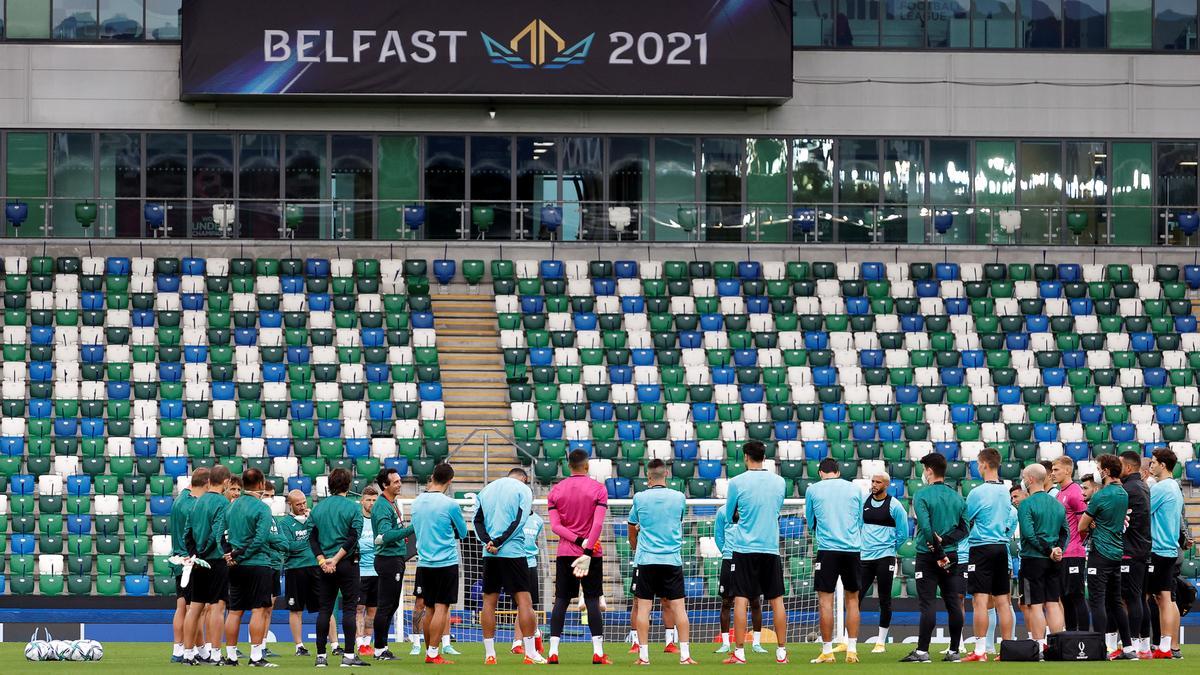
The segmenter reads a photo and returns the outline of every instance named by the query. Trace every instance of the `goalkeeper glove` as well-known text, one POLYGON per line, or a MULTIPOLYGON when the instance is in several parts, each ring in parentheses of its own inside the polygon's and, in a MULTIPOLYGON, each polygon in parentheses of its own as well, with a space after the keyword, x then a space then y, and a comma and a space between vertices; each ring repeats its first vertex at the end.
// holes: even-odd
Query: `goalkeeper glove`
POLYGON ((580 556, 573 561, 572 566, 574 576, 578 578, 583 578, 587 576, 589 572, 592 559, 591 556, 585 554, 580 556))

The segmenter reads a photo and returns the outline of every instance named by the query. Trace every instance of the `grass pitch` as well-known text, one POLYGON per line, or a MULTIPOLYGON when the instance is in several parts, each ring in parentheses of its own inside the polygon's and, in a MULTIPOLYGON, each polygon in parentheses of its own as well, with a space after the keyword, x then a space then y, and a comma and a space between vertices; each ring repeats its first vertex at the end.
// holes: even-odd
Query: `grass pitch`
MULTIPOLYGON (((1184 660, 1168 661, 1103 663, 1025 663, 943 664, 937 662, 939 647, 934 645, 932 664, 900 664, 896 661, 909 652, 912 645, 892 644, 886 654, 861 653, 862 664, 845 665, 839 653, 839 663, 831 669, 840 672, 880 673, 887 672, 973 669, 1018 674, 1078 673, 1080 668, 1096 667, 1112 673, 1138 671, 1169 674, 1196 673, 1200 659, 1200 646, 1183 646, 1184 660)), ((186 672, 190 669, 169 662, 170 645, 158 643, 114 643, 106 643, 103 661, 95 663, 30 663, 23 658, 23 644, 11 643, 0 644, 0 672, 6 675, 19 673, 89 675, 186 672)), ((381 671, 396 673, 465 672, 481 667, 484 649, 480 643, 455 643, 462 653, 451 666, 424 666, 422 657, 408 657, 405 644, 398 661, 384 663, 371 661, 371 668, 362 670, 369 674, 381 671)), ((773 645, 768 645, 770 654, 748 654, 749 664, 733 670, 778 673, 797 668, 818 668, 807 662, 819 652, 819 647, 811 644, 794 644, 789 649, 790 665, 782 666, 773 663, 773 645)), ((597 672, 590 662, 590 644, 566 644, 560 654, 562 664, 549 667, 553 675, 597 672)), ((704 643, 693 646, 692 657, 701 664, 688 670, 703 673, 726 667, 721 665, 722 655, 713 654, 714 644, 704 643)), ((636 672, 680 672, 676 656, 662 653, 660 645, 651 648, 652 665, 636 672)), ((284 655, 271 659, 281 667, 267 672, 313 670, 314 658, 284 655)), ((630 670, 635 657, 626 653, 628 645, 610 642, 609 653, 615 664, 608 670, 630 670)), ((528 671, 517 656, 509 654, 506 647, 499 651, 499 665, 488 669, 493 672, 528 671)), ((292 653, 292 644, 272 643, 272 649, 285 655, 292 653)), ((244 653, 239 671, 248 670, 244 653)), ((336 669, 339 659, 330 658, 330 666, 336 669)))

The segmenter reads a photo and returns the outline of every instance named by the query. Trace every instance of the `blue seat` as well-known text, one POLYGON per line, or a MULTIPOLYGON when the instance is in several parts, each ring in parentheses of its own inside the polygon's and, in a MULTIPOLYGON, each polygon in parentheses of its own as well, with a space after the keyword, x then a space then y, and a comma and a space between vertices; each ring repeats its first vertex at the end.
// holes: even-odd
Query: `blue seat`
POLYGON ((78 418, 60 418, 54 418, 53 427, 53 432, 56 437, 71 437, 75 436, 79 426, 79 422, 78 418))
POLYGON ((1042 368, 1043 384, 1048 387, 1065 386, 1066 382, 1066 369, 1060 367, 1042 368))
POLYGON ((372 401, 368 403, 368 412, 371 420, 379 421, 390 420, 394 419, 395 414, 394 405, 391 401, 372 401))
POLYGON ((208 345, 185 345, 183 348, 183 355, 185 363, 208 363, 208 345))
POLYGON ((107 257, 105 263, 105 274, 118 276, 129 275, 131 272, 131 261, 129 257, 107 257))
POLYGON ((318 437, 323 439, 336 438, 340 438, 342 434, 342 422, 338 419, 323 419, 317 421, 317 429, 318 437))
POLYGON ((847 408, 845 404, 837 403, 828 403, 822 405, 822 419, 827 422, 844 423, 847 418, 847 408))
POLYGON ((205 295, 201 293, 185 293, 181 295, 181 309, 189 311, 203 311, 205 306, 205 295))
POLYGON ((158 457, 159 438, 151 437, 140 437, 138 438, 133 438, 133 447, 135 456, 141 458, 158 457))
POLYGON ((1145 352, 1153 349, 1155 344, 1154 334, 1146 332, 1136 332, 1130 334, 1130 348, 1136 352, 1145 352))
POLYGON ((262 366, 263 382, 285 382, 287 372, 285 363, 264 363, 262 366))
POLYGON ((762 403, 765 399, 765 388, 759 384, 742 384, 739 389, 740 400, 744 403, 762 403))
POLYGON ((940 368, 940 377, 943 385, 948 386, 961 386, 965 379, 965 369, 958 367, 940 368))
POLYGON ((174 499, 170 496, 151 496, 148 501, 150 511, 152 515, 161 516, 170 514, 174 499))
POLYGON ((573 314, 573 324, 576 331, 591 330, 595 330, 598 323, 598 316, 593 312, 577 312, 573 314))
POLYGON ((104 363, 105 349, 104 345, 80 345, 80 358, 82 363, 104 363))
POLYGON ((618 279, 633 279, 638 277, 638 265, 636 261, 630 260, 618 260, 614 262, 614 273, 618 279))
POLYGON ((749 260, 738 262, 737 266, 738 276, 744 280, 751 280, 760 278, 762 274, 762 267, 761 262, 749 260))
POLYGON ((628 498, 631 490, 631 483, 630 479, 623 477, 613 477, 605 480, 605 484, 606 490, 610 499, 621 499, 628 498))
POLYGON ((189 474, 188 459, 186 456, 174 456, 172 457, 164 457, 162 460, 163 472, 171 477, 176 478, 189 474))
POLYGON ((614 407, 612 403, 604 402, 593 402, 589 404, 589 416, 591 420, 601 422, 614 420, 614 407))
POLYGON ((434 315, 430 312, 414 312, 410 314, 411 325, 415 329, 429 329, 434 328, 434 315))
POLYGON ((258 328, 234 328, 234 341, 237 346, 254 346, 257 344, 258 332, 258 328))
POLYGON ((871 349, 862 350, 859 354, 860 365, 864 368, 883 368, 885 355, 883 350, 871 349))
POLYGON ((956 461, 959 455, 959 444, 956 442, 936 442, 934 445, 934 450, 945 457, 949 461, 956 461))
POLYGON ((924 317, 916 314, 900 315, 901 330, 904 332, 924 332, 924 317))
POLYGON ((896 403, 901 405, 906 404, 914 404, 918 402, 919 396, 919 387, 912 385, 901 385, 894 388, 896 403))
POLYGON ((699 331, 680 331, 677 335, 678 346, 682 349, 694 349, 703 347, 703 332, 699 331))
POLYGON ((1029 346, 1029 333, 1009 333, 1005 335, 1005 348, 1011 351, 1018 350, 1027 350, 1029 346))
POLYGON ((1079 282, 1082 278, 1082 272, 1081 265, 1073 263, 1064 263, 1058 265, 1058 279, 1064 283, 1079 282))
POLYGON ((304 277, 295 275, 284 275, 280 277, 281 291, 284 294, 303 294, 305 290, 304 287, 304 277))
POLYGON ((675 459, 691 461, 696 459, 698 455, 698 441, 694 440, 676 440, 672 442, 675 459))
POLYGON ((1189 482, 1194 486, 1200 485, 1200 460, 1192 460, 1185 463, 1184 474, 1189 482))
POLYGON ((935 264, 935 276, 940 281, 949 281, 958 280, 960 271, 958 263, 945 262, 935 264))
POLYGON ((637 396, 639 403, 657 403, 661 398, 661 387, 658 385, 636 385, 637 396))
POLYGON ((80 426, 81 436, 91 438, 103 437, 105 434, 105 422, 104 418, 82 418, 80 426))
POLYGON ((266 449, 268 457, 284 457, 289 455, 291 451, 291 439, 287 438, 268 438, 265 442, 266 449))
POLYGON ((1090 454, 1089 445, 1085 442, 1071 442, 1064 444, 1064 454, 1072 459, 1073 461, 1078 462, 1089 458, 1090 454))
POLYGON ((345 451, 348 458, 359 459, 369 456, 370 452, 370 438, 347 438, 345 441, 345 451))
POLYGON ((1179 333, 1193 333, 1197 332, 1197 317, 1193 315, 1185 315, 1183 316, 1177 316, 1174 318, 1175 330, 1179 333))
POLYGON ((1110 425, 1110 432, 1112 441, 1117 443, 1134 441, 1136 436, 1136 429, 1135 425, 1127 423, 1119 423, 1110 425))
POLYGON ((823 350, 827 348, 828 344, 828 333, 824 331, 811 331, 804 333, 804 339, 805 349, 812 350, 823 350))
POLYGON ((1058 424, 1051 422, 1040 422, 1034 424, 1034 440, 1039 443, 1046 442, 1053 442, 1057 441, 1058 435, 1058 424))
MULTIPOLYGON (((264 431, 264 424, 262 419, 240 419, 238 425, 239 435, 243 438, 261 438, 264 431)), ((322 420, 322 422, 330 420, 322 420)))
POLYGON ((637 348, 630 350, 632 364, 635 366, 651 366, 655 365, 655 359, 656 353, 654 349, 650 348, 637 348))
POLYGON ((860 275, 863 281, 878 281, 886 279, 886 268, 883 262, 864 262, 860 264, 860 275))
POLYGON ((716 313, 702 314, 699 319, 699 326, 700 330, 705 332, 712 331, 719 331, 724 329, 724 319, 723 315, 716 313))
POLYGON ((1167 386, 1168 373, 1166 369, 1158 367, 1148 368, 1143 369, 1144 386, 1149 387, 1163 387, 1167 386))
POLYGON ((820 387, 825 386, 832 386, 837 384, 838 371, 835 367, 825 366, 815 367, 811 369, 814 386, 820 387))
POLYGON ((640 440, 642 435, 642 427, 640 422, 627 420, 617 422, 617 431, 618 439, 622 441, 633 441, 640 440))
POLYGON ((443 396, 442 385, 437 382, 425 382, 418 385, 420 401, 441 401, 443 396))
POLYGON ((525 314, 541 314, 544 310, 544 298, 540 296, 526 295, 520 297, 520 302, 521 312, 525 314))
MULTIPOLYGON (((770 299, 765 296, 749 296, 745 298, 746 308, 748 314, 764 314, 771 313, 771 308, 770 299)), ((856 313, 848 309, 848 313, 856 313)))
POLYGON ((690 576, 685 578, 685 598, 704 598, 707 594, 704 577, 692 577, 690 576))
MULTIPOLYGON (((53 412, 53 407, 52 402, 48 399, 31 399, 29 402, 29 417, 32 419, 46 419, 51 417, 53 412)), ((110 394, 109 398, 113 398, 110 394)))
POLYGON ((440 285, 447 285, 453 280, 456 270, 456 261, 452 259, 435 259, 433 262, 433 273, 440 285))
POLYGON ((733 297, 741 295, 741 287, 740 282, 736 279, 729 278, 717 280, 717 293, 719 297, 733 297))
POLYGON ((1079 368, 1086 367, 1086 352, 1082 350, 1070 350, 1061 352, 1062 364, 1063 368, 1079 368))
POLYGON ((805 524, 804 519, 798 516, 785 516, 780 518, 779 525, 780 538, 786 540, 795 540, 802 539, 805 535, 805 524))
POLYGON ((903 423, 892 421, 894 422, 883 422, 877 423, 877 433, 880 441, 889 442, 895 442, 903 440, 903 423))
POLYGON ((915 291, 918 298, 935 298, 939 296, 940 290, 940 282, 932 280, 920 280, 915 283, 915 291))
POLYGON ((692 404, 692 420, 697 423, 702 422, 712 422, 717 420, 717 410, 716 405, 710 402, 697 402, 692 404))
POLYGON ((54 364, 48 361, 37 361, 29 363, 28 367, 29 379, 34 382, 49 382, 53 380, 54 364))
POLYGON ((125 591, 126 595, 135 597, 149 595, 150 581, 148 575, 126 575, 124 583, 125 591))
POLYGON ((609 365, 609 377, 610 383, 614 385, 623 384, 632 384, 633 371, 631 366, 613 365, 609 365))
POLYGON ((859 296, 849 297, 844 298, 847 315, 856 316, 861 316, 870 314, 870 302, 868 298, 859 296))
POLYGON ((616 283, 614 279, 610 278, 598 278, 592 280, 592 284, 593 294, 597 296, 610 296, 615 294, 616 288, 616 283))
POLYGON ((288 365, 303 365, 308 364, 311 356, 311 349, 307 346, 288 346, 286 352, 286 357, 288 365))
POLYGON ((822 440, 820 441, 804 441, 805 458, 809 461, 818 461, 829 456, 829 443, 822 440))
POLYGON ((178 275, 159 274, 155 276, 157 292, 162 293, 177 293, 180 287, 181 277, 178 275))
POLYGON ((621 308, 623 313, 644 313, 645 309, 645 300, 643 296, 623 296, 621 299, 621 308))
POLYGON ((331 295, 327 293, 309 293, 307 297, 307 303, 309 311, 330 311, 332 304, 331 295))
POLYGON ((950 407, 951 421, 954 424, 967 424, 973 422, 975 417, 975 409, 973 405, 969 404, 955 404, 950 407))
POLYGON ((293 400, 290 404, 290 417, 295 420, 302 419, 312 419, 315 413, 315 406, 313 401, 309 400, 293 400))
POLYGON ((539 422, 539 436, 544 440, 561 440, 564 432, 564 423, 560 420, 546 420, 539 422))
POLYGON ((87 496, 91 494, 91 476, 84 474, 76 474, 78 475, 67 476, 65 483, 67 494, 71 496, 87 496))
POLYGON ((182 419, 184 416, 184 408, 183 401, 179 400, 168 399, 159 401, 159 416, 163 419, 182 419))
POLYGON ((855 422, 852 426, 852 434, 853 440, 857 442, 874 441, 876 437, 876 427, 875 423, 869 422, 855 422))
POLYGON ((539 348, 533 348, 529 350, 529 355, 530 365, 535 367, 544 366, 551 366, 553 363, 553 349, 548 347, 541 347, 539 348))
POLYGON ((153 310, 133 310, 131 317, 132 327, 153 327, 155 324, 155 314, 153 310))
POLYGON ((1031 314, 1025 316, 1025 321, 1026 331, 1032 333, 1049 331, 1049 316, 1042 314, 1031 314))
POLYGON ((997 387, 997 400, 1000 405, 1019 404, 1021 401, 1022 392, 1020 387, 1008 385, 997 387))
POLYGON ((1097 424, 1103 422, 1104 410, 1102 406, 1091 404, 1079 406, 1079 419, 1081 424, 1097 424))
POLYGON ((104 293, 100 291, 85 291, 81 293, 81 302, 80 306, 82 310, 90 310, 95 311, 104 309, 104 293))
POLYGON ((390 379, 390 368, 385 364, 366 364, 365 373, 367 383, 387 383, 390 379))
POLYGON ((1084 316, 1094 314, 1094 302, 1089 298, 1072 298, 1069 303, 1072 316, 1084 316))
POLYGON ((796 422, 784 421, 774 422, 774 433, 776 441, 794 440, 798 440, 798 425, 796 422))
POLYGON ((330 260, 321 258, 309 258, 305 260, 304 268, 305 276, 310 277, 326 277, 330 276, 331 270, 330 260))
POLYGON ((12 554, 17 555, 30 555, 34 553, 36 540, 35 536, 31 534, 13 534, 10 538, 10 549, 12 554))
POLYGON ((539 269, 540 276, 544 279, 560 279, 564 277, 564 264, 562 260, 540 260, 539 269))
POLYGON ((80 515, 68 515, 65 520, 68 534, 73 535, 87 535, 92 533, 92 525, 91 516, 86 514, 80 515))
POLYGON ((1155 411, 1156 421, 1160 424, 1176 424, 1180 423, 1181 417, 1181 410, 1179 406, 1174 404, 1161 404, 1156 406, 1155 411))
POLYGON ((593 454, 593 447, 591 439, 575 439, 567 441, 567 448, 568 452, 572 452, 576 450, 582 450, 586 452, 590 458, 593 454))
POLYGON ((1041 298, 1048 299, 1053 299, 1061 298, 1063 294, 1063 287, 1061 282, 1057 281, 1042 281, 1039 285, 1039 294, 1041 298))
POLYGON ((0 453, 6 456, 20 456, 24 455, 25 443, 24 437, 10 436, 6 437, 0 437, 0 453))
POLYGON ((697 474, 699 478, 709 480, 715 480, 721 478, 723 470, 723 463, 719 460, 701 460, 697 462, 697 474))
POLYGON ((710 371, 713 385, 731 385, 736 383, 736 368, 729 366, 713 366, 710 371))
POLYGON ((966 315, 969 311, 969 303, 967 299, 959 297, 960 298, 945 298, 943 302, 944 308, 947 315, 966 315))

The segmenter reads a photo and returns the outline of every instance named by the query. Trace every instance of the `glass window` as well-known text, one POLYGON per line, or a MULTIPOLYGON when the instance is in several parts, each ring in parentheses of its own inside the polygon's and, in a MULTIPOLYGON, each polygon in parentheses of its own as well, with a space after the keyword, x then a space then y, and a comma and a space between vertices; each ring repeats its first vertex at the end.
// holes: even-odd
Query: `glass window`
POLYGON ((1021 142, 1020 147, 1020 181, 1022 222, 1020 236, 1022 243, 1037 244, 1057 243, 1059 238, 1059 218, 1063 181, 1061 173, 1061 145, 1057 142, 1021 142))
POLYGON ((650 192, 649 139, 645 137, 611 137, 609 141, 608 185, 610 210, 608 216, 609 225, 618 239, 634 239, 643 238, 641 225, 648 214, 650 192), (630 221, 626 227, 624 209, 630 209, 630 221))
POLYGON ((747 216, 756 229, 756 236, 748 238, 753 240, 779 242, 787 240, 790 215, 788 211, 787 148, 785 139, 771 138, 750 138, 745 141, 746 153, 746 192, 747 216))
POLYGON ((1168 242, 1181 245, 1186 240, 1174 227, 1179 211, 1193 211, 1197 203, 1197 145, 1193 143, 1157 143, 1156 199, 1160 207, 1157 222, 1161 232, 1169 235, 1168 242))
POLYGON ((883 194, 885 206, 880 217, 880 225, 883 241, 894 242, 923 243, 925 239, 924 200, 925 189, 924 180, 924 140, 890 139, 883 142, 883 194))
POLYGON ((1150 245, 1154 237, 1153 215, 1150 207, 1152 200, 1151 174, 1153 162, 1150 142, 1118 142, 1112 144, 1112 201, 1113 209, 1111 245, 1150 245))
POLYGON ((793 44, 798 47, 819 46, 831 46, 833 42, 833 14, 831 10, 832 0, 796 0, 793 4, 793 44))
POLYGON ((531 233, 532 238, 549 240, 555 235, 542 227, 542 207, 548 204, 559 206, 558 152, 559 140, 554 137, 530 137, 524 136, 516 138, 516 148, 517 176, 516 183, 518 207, 525 209, 524 216, 527 228, 531 233))
POLYGON ((1150 49, 1152 45, 1151 35, 1152 24, 1151 3, 1144 0, 1110 0, 1109 17, 1111 26, 1110 49, 1150 49))
POLYGON ((0 38, 4 37, 5 13, 5 0, 0 0, 0 38))
POLYGON ((130 40, 142 38, 142 21, 144 10, 144 0, 99 0, 99 38, 109 40, 130 40))
MULTIPOLYGON (((213 205, 233 198, 235 181, 234 142, 232 134, 216 133, 198 133, 192 135, 192 162, 190 184, 192 200, 188 222, 190 229, 190 236, 203 238, 221 236, 218 227, 213 218, 213 205)), ((151 154, 148 149, 147 154, 149 164, 151 154)), ((152 141, 148 134, 147 145, 152 141)), ((149 185, 149 169, 146 183, 149 185)), ((146 195, 150 196, 149 186, 146 195)))
POLYGON ((742 229, 750 224, 742 211, 742 155, 743 143, 742 139, 722 138, 703 138, 701 142, 701 201, 705 202, 703 219, 701 225, 704 229, 703 238, 710 241, 741 241, 743 237, 742 229))
POLYGON ((838 144, 839 208, 839 228, 836 236, 838 241, 861 242, 874 241, 879 215, 878 206, 880 195, 879 143, 877 139, 841 139, 838 144), (862 207, 849 206, 863 203, 862 207))
POLYGON ((6 16, 5 37, 12 39, 49 39, 51 21, 50 0, 24 0, 26 1, 8 3, 6 16))
POLYGON ((52 38, 56 40, 95 40, 98 36, 97 11, 97 0, 53 0, 51 21, 53 27, 52 38))
MULTIPOLYGON (((146 136, 147 169, 146 174, 146 196, 150 198, 183 199, 187 197, 187 135, 182 133, 151 133, 146 136)), ((196 135, 198 139, 205 135, 196 135)), ((227 196, 233 196, 231 191, 227 196)))
MULTIPOLYGON (((355 239, 370 239, 372 234, 374 182, 373 167, 373 138, 369 136, 335 134, 330 138, 332 176, 330 197, 333 201, 334 237, 350 236, 355 239)), ((410 199, 415 199, 418 195, 416 185, 418 173, 414 162, 409 173, 412 186, 409 191, 410 199)))
POLYGON ((817 240, 830 241, 832 237, 834 142, 831 138, 815 138, 811 139, 791 139, 793 222, 793 236, 796 240, 813 238, 805 232, 811 222, 817 240))
POLYGON ((181 0, 146 0, 146 28, 145 32, 147 39, 156 40, 179 40, 181 35, 181 0))
POLYGON ((927 46, 933 48, 968 48, 970 44, 970 0, 932 0, 929 5, 928 16, 928 28, 926 36, 927 46))
MULTIPOLYGON (((488 238, 509 238, 513 236, 514 228, 518 226, 516 214, 512 211, 512 142, 509 136, 473 136, 471 140, 471 161, 470 190, 472 213, 472 235, 486 234, 488 238), (488 225, 489 216, 477 216, 476 209, 491 209, 493 223, 488 225)), ((528 222, 524 222, 523 231, 529 232, 528 222)))
POLYGON ((973 15, 973 48, 1016 48, 1016 0, 974 0, 973 15))
MULTIPOLYGON (((379 140, 379 238, 390 239, 403 238, 406 229, 403 220, 403 206, 420 200, 420 138, 413 136, 381 136, 379 140)), ((427 223, 431 209, 441 209, 442 206, 426 205, 427 223)), ((459 194, 457 198, 461 199, 461 164, 458 171, 459 182, 459 194)), ((445 214, 439 211, 438 218, 444 218, 445 214)), ((457 214, 450 208, 450 213, 457 214)))
POLYGON ((20 230, 28 236, 39 235, 44 221, 46 203, 45 198, 48 194, 48 139, 46 133, 24 132, 8 132, 6 144, 6 199, 26 202, 28 206, 28 218, 20 230))
POLYGON ((898 47, 919 48, 925 44, 924 32, 926 0, 884 0, 884 16, 882 46, 887 47, 898 47))
POLYGON ((90 235, 98 217, 85 230, 77 216, 77 212, 86 219, 89 211, 95 209, 95 135, 88 132, 60 132, 52 135, 53 196, 52 229, 55 236, 81 237, 90 235))
POLYGON ((1015 202, 1016 185, 1015 144, 1011 141, 977 141, 975 150, 974 191, 977 205, 976 238, 977 243, 1017 241, 1018 232, 1004 232, 1000 226, 1000 214, 1010 211, 1015 202))
POLYGON ((930 210, 934 216, 951 217, 951 225, 944 235, 936 235, 937 240, 946 243, 966 243, 972 241, 972 220, 973 210, 969 207, 971 200, 970 142, 965 140, 945 140, 937 139, 929 142, 929 161, 928 184, 930 210))
POLYGON ((470 222, 470 212, 463 213, 466 194, 465 183, 465 138, 461 136, 431 136, 426 139, 424 174, 425 198, 433 202, 426 204, 426 238, 453 239, 459 238, 459 232, 463 222, 470 222))
POLYGON ((695 139, 691 137, 659 137, 654 140, 655 162, 655 231, 653 237, 657 240, 687 240, 692 238, 702 216, 698 209, 696 190, 696 156, 695 139))
MULTIPOLYGON (((140 235, 142 215, 141 192, 141 135, 137 133, 100 133, 99 138, 99 195, 104 202, 105 208, 101 215, 106 230, 111 234, 114 229, 118 237, 140 235)), ((179 218, 185 217, 180 209, 179 218)))
POLYGON ((1154 9, 1154 50, 1193 51, 1197 48, 1197 0, 1155 0, 1154 9))
POLYGON ((1032 49, 1057 49, 1062 47, 1062 7, 1061 0, 1021 0, 1021 34, 1024 47, 1032 49))
POLYGON ((839 12, 836 19, 835 30, 836 45, 840 47, 878 47, 880 43, 880 0, 837 0, 839 12))
POLYGON ((1106 143, 1085 141, 1081 142, 1066 142, 1065 147, 1064 196, 1067 204, 1066 220, 1068 235, 1074 243, 1093 244, 1107 242, 1108 217, 1107 205, 1108 187, 1108 152, 1106 143))
POLYGON ((561 238, 565 240, 576 239, 611 239, 613 234, 607 226, 608 220, 602 204, 604 197, 604 173, 603 140, 598 137, 568 137, 561 140, 561 155, 562 175, 560 196, 563 201, 564 212, 561 238))
POLYGON ((281 138, 279 134, 265 133, 248 133, 238 135, 238 193, 240 200, 238 206, 239 217, 238 222, 240 236, 251 238, 280 238, 281 206, 278 201, 280 197, 280 162, 281 138))
POLYGON ((1064 0, 1064 46, 1070 49, 1100 50, 1107 48, 1107 17, 1108 7, 1107 0, 1064 0))
POLYGON ((284 189, 284 224, 295 238, 306 239, 335 237, 342 239, 349 239, 352 233, 348 231, 331 232, 332 216, 332 205, 328 203, 331 184, 327 163, 327 136, 323 134, 290 134, 285 137, 284 189))

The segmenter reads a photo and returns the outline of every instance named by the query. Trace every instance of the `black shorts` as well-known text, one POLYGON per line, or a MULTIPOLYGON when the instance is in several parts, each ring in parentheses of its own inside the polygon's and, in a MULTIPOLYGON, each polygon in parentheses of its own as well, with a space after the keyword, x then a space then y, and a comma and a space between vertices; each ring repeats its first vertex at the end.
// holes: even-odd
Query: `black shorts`
POLYGON ((768 553, 741 553, 735 552, 732 557, 730 568, 730 581, 732 596, 752 599, 761 596, 768 601, 784 595, 783 571, 780 555, 768 553))
POLYGON ((1149 562, 1144 560, 1126 558, 1121 561, 1120 568, 1121 575, 1122 595, 1126 598, 1140 598, 1144 596, 1146 578, 1149 562))
POLYGON ((1049 602, 1058 602, 1061 598, 1061 581, 1062 575, 1059 569, 1060 564, 1046 558, 1034 558, 1022 558, 1019 574, 1020 595, 1023 603, 1029 605, 1040 605, 1049 602))
POLYGON ((1087 573, 1086 559, 1079 557, 1064 557, 1059 564, 1060 574, 1060 591, 1062 596, 1084 596, 1085 592, 1087 573))
POLYGON ((578 556, 557 556, 556 563, 555 598, 561 598, 572 599, 578 597, 581 587, 585 598, 596 598, 603 594, 603 558, 599 556, 594 556, 591 562, 588 574, 581 579, 575 576, 572 564, 578 556))
POLYGON ((527 573, 529 580, 529 591, 531 595, 531 603, 535 611, 538 611, 541 604, 540 579, 537 568, 527 566, 527 573))
POLYGON ((987 544, 970 547, 967 568, 967 590, 972 594, 982 594, 999 596, 1011 594, 1011 574, 1008 547, 1004 544, 987 544))
POLYGON ((683 570, 682 566, 658 564, 639 565, 636 569, 631 589, 635 598, 646 600, 652 600, 659 598, 666 600, 676 600, 684 598, 685 592, 683 570))
POLYGON ((1180 564, 1178 557, 1168 558, 1151 554, 1150 562, 1147 568, 1145 583, 1145 592, 1149 594, 1171 593, 1171 600, 1175 599, 1176 578, 1179 574, 1180 564))
POLYGON ((952 550, 945 553, 952 563, 948 568, 941 567, 931 553, 918 553, 915 560, 914 578, 917 588, 919 602, 926 604, 934 602, 939 591, 944 599, 950 596, 960 598, 965 594, 966 580, 966 564, 957 563, 957 552, 952 550))
POLYGON ((358 600, 358 604, 367 607, 378 607, 378 576, 362 576, 360 579, 360 591, 358 600))
POLYGON ((734 597, 732 593, 732 582, 730 569, 732 565, 732 559, 722 559, 719 576, 719 593, 721 598, 730 599, 734 597))
POLYGON ((303 567, 285 570, 286 578, 286 604, 289 611, 298 611, 318 612, 320 607, 318 589, 321 573, 318 566, 303 567))
POLYGON ((206 568, 194 565, 189 583, 192 589, 192 601, 201 604, 213 604, 227 599, 229 581, 227 564, 223 558, 215 558, 206 560, 210 567, 206 568))
POLYGON ((818 551, 813 569, 814 590, 823 593, 832 593, 836 591, 837 582, 840 578, 845 592, 857 593, 859 589, 860 554, 856 552, 828 551, 818 551))
POLYGON ((181 574, 175 577, 176 595, 177 599, 183 599, 186 605, 192 603, 192 593, 194 586, 194 572, 196 568, 193 568, 193 577, 189 581, 189 585, 185 587, 181 585, 182 578, 181 574))
POLYGON ((454 565, 442 567, 428 567, 418 566, 415 575, 414 596, 423 599, 425 606, 432 608, 435 604, 452 605, 458 601, 459 579, 459 565, 454 565))
POLYGON ((487 594, 500 593, 503 589, 511 595, 523 592, 529 592, 529 568, 525 557, 496 557, 490 556, 483 558, 482 585, 482 593, 487 594))
POLYGON ((275 571, 272 567, 252 565, 235 565, 229 569, 229 610, 234 611, 247 611, 272 606, 271 596, 272 586, 271 577, 275 571))

